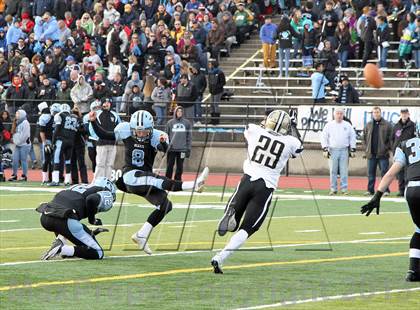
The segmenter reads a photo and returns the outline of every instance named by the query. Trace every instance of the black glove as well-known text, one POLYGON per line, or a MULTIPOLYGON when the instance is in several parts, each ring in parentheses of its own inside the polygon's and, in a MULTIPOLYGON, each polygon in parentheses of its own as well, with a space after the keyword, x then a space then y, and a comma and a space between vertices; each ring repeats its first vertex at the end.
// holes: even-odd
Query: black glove
POLYGON ((380 200, 383 194, 383 192, 379 191, 377 191, 369 202, 361 207, 361 213, 364 214, 366 213, 366 216, 369 216, 374 209, 376 209, 376 214, 379 215, 380 204, 380 200))
POLYGON ((190 157, 191 153, 190 149, 189 151, 188 149, 185 153, 185 157, 188 158, 190 157))
POLYGON ((103 225, 101 219, 97 219, 99 218, 95 219, 95 223, 94 221, 93 225, 98 226, 102 226, 103 225))
POLYGON ((289 111, 290 121, 291 119, 291 124, 292 126, 296 126, 297 124, 297 111, 294 109, 290 109, 289 111))
POLYGON ((92 231, 92 236, 95 236, 103 232, 109 232, 109 229, 105 228, 96 228, 96 229, 92 231))
POLYGON ((351 158, 355 158, 356 156, 356 149, 355 148, 351 148, 349 153, 349 157, 351 158))
POLYGON ((330 154, 328 148, 324 148, 323 151, 323 156, 326 158, 330 158, 330 154))
POLYGON ((51 144, 47 144, 44 146, 44 150, 45 154, 52 154, 53 150, 51 144))

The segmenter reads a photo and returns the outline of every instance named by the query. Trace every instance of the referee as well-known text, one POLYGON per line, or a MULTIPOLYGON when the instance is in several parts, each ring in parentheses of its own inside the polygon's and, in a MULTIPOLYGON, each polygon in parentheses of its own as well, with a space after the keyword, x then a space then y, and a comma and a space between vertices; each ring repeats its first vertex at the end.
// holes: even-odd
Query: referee
POLYGON ((334 120, 327 123, 322 132, 321 143, 324 157, 329 158, 330 174, 330 195, 335 195, 338 191, 337 179, 338 177, 338 172, 340 172, 340 187, 341 191, 344 195, 348 195, 348 167, 349 155, 354 158, 356 149, 356 134, 354 129, 349 122, 344 120, 344 110, 340 108, 334 111, 334 120))

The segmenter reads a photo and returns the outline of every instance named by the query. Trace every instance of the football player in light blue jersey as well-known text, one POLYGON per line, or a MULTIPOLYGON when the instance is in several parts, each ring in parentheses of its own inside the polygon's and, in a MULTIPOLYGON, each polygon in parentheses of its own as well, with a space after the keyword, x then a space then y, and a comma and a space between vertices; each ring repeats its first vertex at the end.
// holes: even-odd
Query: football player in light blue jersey
POLYGON ((95 113, 90 113, 90 121, 95 131, 100 138, 107 139, 113 138, 117 141, 123 141, 125 148, 125 164, 122 177, 116 182, 118 188, 123 191, 128 193, 132 193, 143 197, 151 203, 156 206, 156 210, 151 213, 146 222, 137 233, 132 235, 132 240, 139 245, 140 249, 144 250, 148 254, 153 253, 146 242, 153 229, 162 221, 166 214, 172 210, 172 202, 168 200, 166 191, 171 191, 194 190, 198 192, 202 191, 204 183, 208 176, 208 168, 206 167, 198 178, 194 181, 183 182, 170 179, 153 173, 153 165, 157 152, 167 152, 168 146, 168 136, 163 132, 154 128, 153 116, 147 111, 141 110, 135 112, 131 117, 130 122, 124 122, 117 125, 113 132, 108 132, 101 127, 96 120, 95 113))

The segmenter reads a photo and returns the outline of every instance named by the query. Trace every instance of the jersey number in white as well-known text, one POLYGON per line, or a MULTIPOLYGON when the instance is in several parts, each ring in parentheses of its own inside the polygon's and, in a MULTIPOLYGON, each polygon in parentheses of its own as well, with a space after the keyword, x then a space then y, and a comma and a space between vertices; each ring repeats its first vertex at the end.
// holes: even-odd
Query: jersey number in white
POLYGON ((66 117, 64 127, 65 129, 75 131, 77 130, 77 119, 72 117, 66 117))
POLYGON ((259 164, 262 164, 267 167, 273 169, 276 167, 282 153, 284 149, 284 145, 281 141, 273 140, 266 136, 260 136, 259 141, 259 145, 255 149, 251 160, 259 164))
POLYGON ((418 138, 414 138, 409 140, 406 142, 406 147, 411 150, 411 154, 408 156, 408 160, 409 164, 412 164, 417 162, 420 161, 420 143, 418 138))
POLYGON ((136 166, 141 167, 144 165, 144 150, 134 149, 132 153, 132 164, 136 166))

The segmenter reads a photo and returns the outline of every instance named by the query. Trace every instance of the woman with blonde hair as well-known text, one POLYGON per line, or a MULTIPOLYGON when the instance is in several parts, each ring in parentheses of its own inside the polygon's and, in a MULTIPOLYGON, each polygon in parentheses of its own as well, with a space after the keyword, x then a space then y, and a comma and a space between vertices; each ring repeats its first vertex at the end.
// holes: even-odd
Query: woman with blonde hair
POLYGON ((81 21, 81 26, 86 32, 88 36, 91 36, 93 33, 94 27, 94 23, 89 13, 85 12, 82 16, 81 21))

